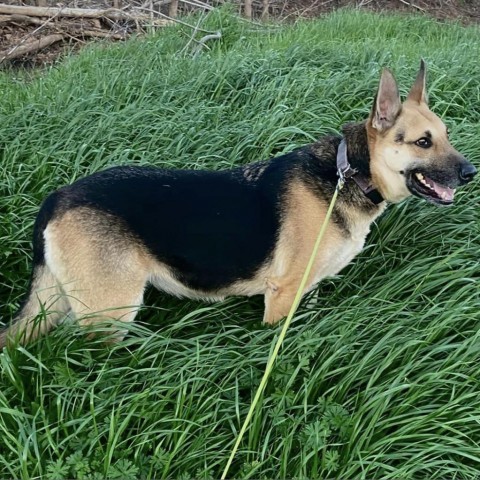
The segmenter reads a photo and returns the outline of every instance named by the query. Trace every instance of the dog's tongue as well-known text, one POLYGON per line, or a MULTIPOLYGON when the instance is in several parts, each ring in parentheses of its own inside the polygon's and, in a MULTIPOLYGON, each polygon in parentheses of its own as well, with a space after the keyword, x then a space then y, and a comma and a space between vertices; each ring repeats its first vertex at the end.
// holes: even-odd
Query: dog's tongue
POLYGON ((446 201, 453 201, 455 192, 456 191, 448 187, 442 186, 427 177, 425 177, 425 178, 427 182, 434 190, 437 195, 442 199, 446 201))

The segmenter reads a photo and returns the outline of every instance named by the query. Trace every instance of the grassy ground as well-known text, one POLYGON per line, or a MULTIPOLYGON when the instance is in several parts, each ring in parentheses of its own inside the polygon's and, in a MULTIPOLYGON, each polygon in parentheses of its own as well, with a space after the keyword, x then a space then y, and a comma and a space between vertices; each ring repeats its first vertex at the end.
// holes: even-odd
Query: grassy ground
MULTIPOLYGON (((31 227, 40 202, 52 189, 110 165, 136 164, 219 169, 289 151, 368 113, 382 65, 394 68, 404 95, 411 84, 422 55, 430 65, 430 99, 433 110, 446 119, 454 146, 480 166, 479 29, 439 24, 423 18, 399 18, 340 12, 323 20, 259 32, 219 12, 204 25, 224 31, 224 41, 193 60, 185 51, 188 30, 172 29, 150 38, 112 47, 90 49, 31 80, 17 74, 1 74, 0 129, 0 298, 2 320, 8 322, 25 290, 29 272, 31 227)), ((480 475, 480 398, 479 263, 480 237, 478 207, 479 186, 472 185, 458 193, 456 205, 445 210, 416 199, 391 207, 374 227, 366 249, 339 277, 322 283, 298 313, 258 411, 230 473, 234 478, 445 479, 475 479, 480 475)), ((261 326, 262 298, 232 299, 216 304, 177 300, 152 291, 139 320, 123 344, 107 349, 98 341, 87 342, 75 325, 63 326, 36 344, 0 353, 0 478, 123 478, 219 478, 279 330, 261 326)))

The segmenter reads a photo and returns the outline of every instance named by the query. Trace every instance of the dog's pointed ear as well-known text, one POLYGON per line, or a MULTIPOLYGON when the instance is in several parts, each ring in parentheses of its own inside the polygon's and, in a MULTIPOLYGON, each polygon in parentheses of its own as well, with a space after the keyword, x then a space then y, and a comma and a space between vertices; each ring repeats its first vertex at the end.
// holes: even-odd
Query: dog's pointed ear
POLYGON ((422 58, 419 70, 415 81, 408 95, 407 100, 414 101, 418 103, 427 103, 428 101, 426 89, 426 64, 422 58))
POLYGON ((378 90, 372 112, 372 126, 379 131, 382 132, 392 127, 401 110, 401 101, 396 81, 390 70, 384 69, 382 73, 378 90))

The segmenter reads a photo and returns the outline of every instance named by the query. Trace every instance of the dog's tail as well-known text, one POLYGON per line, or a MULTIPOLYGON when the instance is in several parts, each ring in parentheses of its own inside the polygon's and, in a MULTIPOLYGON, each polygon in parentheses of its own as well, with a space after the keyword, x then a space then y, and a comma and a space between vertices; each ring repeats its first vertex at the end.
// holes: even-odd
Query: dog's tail
POLYGON ((0 331, 0 349, 10 343, 14 343, 18 342, 24 344, 47 332, 54 326, 68 313, 69 309, 68 301, 57 286, 57 282, 47 265, 36 265, 33 270, 29 290, 23 304, 12 320, 11 324, 0 331))
POLYGON ((23 344, 36 338, 40 335, 49 331, 62 318, 68 313, 70 306, 55 277, 46 263, 45 258, 45 245, 43 233, 48 223, 56 212, 57 196, 55 192, 44 202, 35 222, 33 240, 33 267, 28 292, 21 307, 14 317, 10 325, 3 328, 0 332, 0 349, 10 343, 18 342, 23 344))

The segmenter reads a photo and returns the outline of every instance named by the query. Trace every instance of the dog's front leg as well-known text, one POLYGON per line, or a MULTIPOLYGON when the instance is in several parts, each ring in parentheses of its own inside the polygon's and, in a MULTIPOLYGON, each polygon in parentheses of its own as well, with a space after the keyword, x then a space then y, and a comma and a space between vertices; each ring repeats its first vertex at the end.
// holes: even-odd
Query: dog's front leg
POLYGON ((295 298, 300 281, 300 279, 268 278, 266 281, 265 302, 264 323, 271 325, 275 324, 283 318, 287 316, 295 298))

